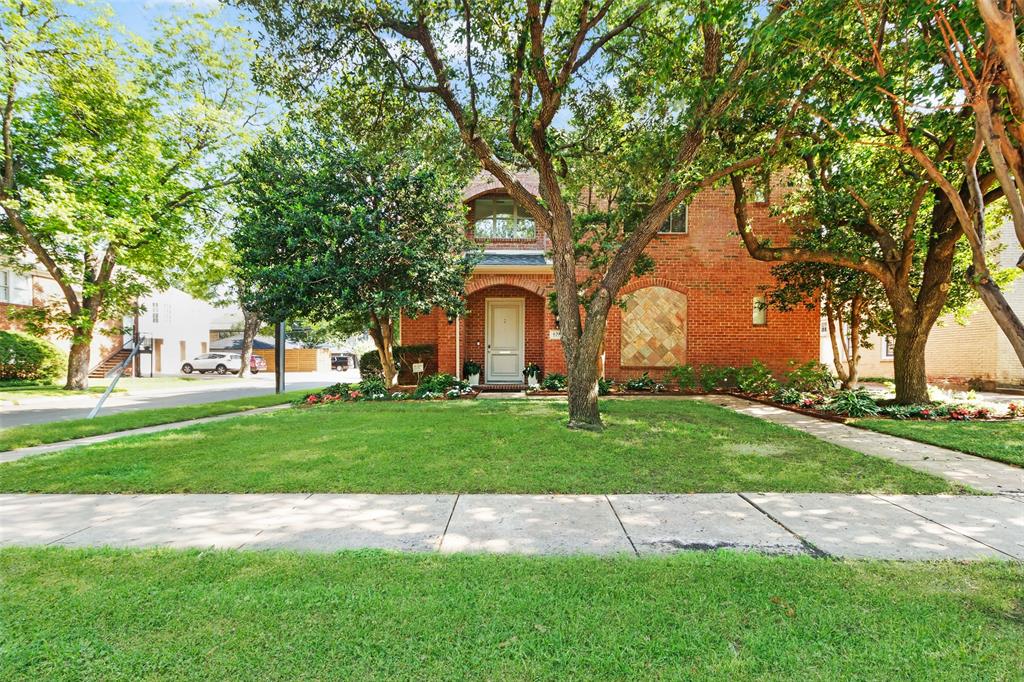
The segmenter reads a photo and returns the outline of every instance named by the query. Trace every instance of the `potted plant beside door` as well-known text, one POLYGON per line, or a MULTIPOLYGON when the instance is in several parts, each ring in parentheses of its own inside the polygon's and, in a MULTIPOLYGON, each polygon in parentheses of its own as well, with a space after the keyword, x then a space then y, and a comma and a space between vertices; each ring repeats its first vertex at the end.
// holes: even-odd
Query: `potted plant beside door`
POLYGON ((480 384, 480 374, 481 368, 480 364, 472 360, 466 360, 463 365, 463 375, 472 387, 480 384))
POLYGON ((536 363, 530 363, 524 368, 522 372, 525 381, 530 388, 538 386, 541 374, 541 367, 536 363))

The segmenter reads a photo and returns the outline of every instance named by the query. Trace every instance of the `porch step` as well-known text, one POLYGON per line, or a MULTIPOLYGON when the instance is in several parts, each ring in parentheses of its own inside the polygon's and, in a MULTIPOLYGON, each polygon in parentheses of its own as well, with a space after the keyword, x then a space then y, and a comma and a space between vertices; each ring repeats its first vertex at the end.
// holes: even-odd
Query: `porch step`
POLYGON ((527 384, 517 383, 512 384, 482 384, 478 386, 481 392, 521 392, 527 390, 527 384))

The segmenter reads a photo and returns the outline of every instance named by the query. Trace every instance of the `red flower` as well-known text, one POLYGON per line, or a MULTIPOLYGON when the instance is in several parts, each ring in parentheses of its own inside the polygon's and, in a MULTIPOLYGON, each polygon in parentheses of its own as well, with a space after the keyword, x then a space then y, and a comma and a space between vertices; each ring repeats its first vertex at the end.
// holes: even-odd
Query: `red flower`
POLYGON ((315 394, 310 394, 306 399, 306 403, 309 404, 317 404, 319 401, 319 397, 315 394))

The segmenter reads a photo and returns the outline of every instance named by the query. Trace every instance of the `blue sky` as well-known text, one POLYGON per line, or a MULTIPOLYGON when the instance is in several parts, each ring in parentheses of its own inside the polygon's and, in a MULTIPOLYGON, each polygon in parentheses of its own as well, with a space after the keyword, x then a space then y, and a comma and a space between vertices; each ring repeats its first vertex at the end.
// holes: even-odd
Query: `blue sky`
POLYGON ((102 0, 97 4, 101 6, 105 4, 112 8, 118 21, 130 32, 145 37, 150 35, 156 18, 162 16, 167 16, 177 13, 186 13, 197 10, 205 11, 222 6, 220 20, 238 24, 245 24, 244 15, 235 8, 224 6, 217 0, 102 0))

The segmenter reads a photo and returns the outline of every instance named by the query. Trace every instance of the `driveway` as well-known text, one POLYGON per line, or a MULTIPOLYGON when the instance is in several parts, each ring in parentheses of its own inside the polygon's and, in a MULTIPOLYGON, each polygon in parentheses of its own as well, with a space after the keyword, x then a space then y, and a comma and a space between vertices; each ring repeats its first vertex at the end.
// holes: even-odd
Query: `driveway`
MULTIPOLYGON (((273 374, 262 374, 241 379, 230 377, 212 377, 173 388, 162 387, 151 390, 134 389, 128 394, 112 393, 99 414, 104 415, 139 409, 162 408, 247 397, 272 393, 275 385, 273 374)), ((97 394, 88 394, 83 396, 29 399, 18 405, 0 407, 0 428, 81 418, 85 418, 101 397, 97 394)), ((311 390, 338 382, 354 382, 359 380, 358 370, 343 372, 313 373, 299 372, 286 374, 286 390, 311 390)))

